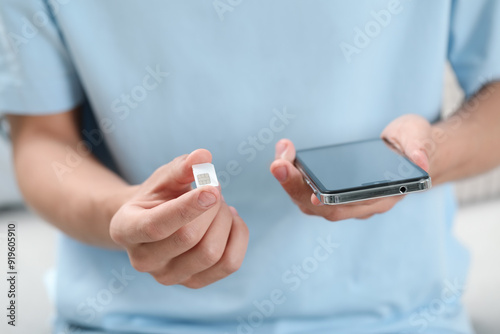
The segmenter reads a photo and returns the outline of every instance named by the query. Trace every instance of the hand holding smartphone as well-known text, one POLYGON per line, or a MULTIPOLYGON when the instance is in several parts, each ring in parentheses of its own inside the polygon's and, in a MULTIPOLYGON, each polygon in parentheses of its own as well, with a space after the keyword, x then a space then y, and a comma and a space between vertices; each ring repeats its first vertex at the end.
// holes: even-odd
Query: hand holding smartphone
POLYGON ((313 190, 315 194, 322 203, 330 205, 340 204, 423 191, 431 188, 431 177, 423 170, 385 141, 377 138, 363 141, 299 150, 296 153, 295 165, 302 174, 306 182, 313 190))

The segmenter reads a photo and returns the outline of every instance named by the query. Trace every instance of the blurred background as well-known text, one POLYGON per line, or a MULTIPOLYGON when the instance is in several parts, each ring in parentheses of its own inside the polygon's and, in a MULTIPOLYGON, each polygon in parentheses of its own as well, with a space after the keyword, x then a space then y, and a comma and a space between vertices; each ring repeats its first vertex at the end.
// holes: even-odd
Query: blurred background
MULTIPOLYGON (((477 334, 500 334, 500 167, 492 172, 456 183, 456 192, 460 208, 455 227, 456 236, 469 248, 472 258, 472 264, 464 299, 477 334)), ((56 230, 26 209, 23 204, 16 186, 12 168, 11 153, 7 138, 0 134, 0 249, 6 249, 6 225, 10 222, 16 222, 18 233, 18 271, 19 275, 18 288, 18 325, 15 329, 7 328, 3 320, 0 324, 0 333, 37 333, 50 334, 51 320, 54 314, 49 291, 45 283, 55 262, 55 247, 57 235, 56 230)), ((463 95, 451 70, 447 68, 444 78, 445 92, 443 102, 443 115, 448 115, 458 108, 463 100, 463 95)), ((3 297, 7 282, 2 279, 0 283, 0 292, 3 297)), ((7 271, 5 260, 0 259, 0 269, 3 274, 7 271)))

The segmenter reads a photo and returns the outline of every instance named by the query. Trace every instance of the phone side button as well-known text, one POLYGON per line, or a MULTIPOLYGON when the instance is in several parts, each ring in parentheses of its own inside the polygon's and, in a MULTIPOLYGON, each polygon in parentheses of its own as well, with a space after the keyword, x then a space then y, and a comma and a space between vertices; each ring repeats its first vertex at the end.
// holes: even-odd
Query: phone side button
POLYGON ((311 182, 307 179, 305 179, 305 180, 308 185, 313 191, 317 196, 318 194, 318 193, 316 189, 314 189, 316 188, 312 186, 311 182))

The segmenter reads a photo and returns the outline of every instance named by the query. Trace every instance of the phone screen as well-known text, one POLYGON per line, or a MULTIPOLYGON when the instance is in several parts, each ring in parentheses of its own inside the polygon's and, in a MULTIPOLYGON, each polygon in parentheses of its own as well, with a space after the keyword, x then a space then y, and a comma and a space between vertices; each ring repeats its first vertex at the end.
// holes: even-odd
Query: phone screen
POLYGON ((396 153, 381 139, 369 140, 297 151, 297 159, 308 176, 315 182, 322 192, 327 193, 349 191, 355 189, 365 189, 378 186, 397 184, 403 181, 415 181, 429 176, 426 172, 404 157, 396 153))

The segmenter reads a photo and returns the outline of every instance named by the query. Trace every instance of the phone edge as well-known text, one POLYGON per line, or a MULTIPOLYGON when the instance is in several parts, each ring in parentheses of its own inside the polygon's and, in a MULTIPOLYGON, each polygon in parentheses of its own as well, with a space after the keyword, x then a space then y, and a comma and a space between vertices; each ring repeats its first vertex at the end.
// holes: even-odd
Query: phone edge
POLYGON ((317 197, 323 204, 330 205, 336 205, 356 202, 365 200, 388 197, 412 193, 421 192, 430 189, 432 186, 432 181, 429 175, 418 180, 410 182, 403 182, 391 185, 379 187, 375 186, 373 188, 349 191, 350 192, 334 193, 322 193, 319 188, 303 169, 300 163, 299 164, 295 163, 295 165, 302 175, 304 179, 313 191, 317 197), (402 194, 401 187, 406 187, 406 191, 402 194))

